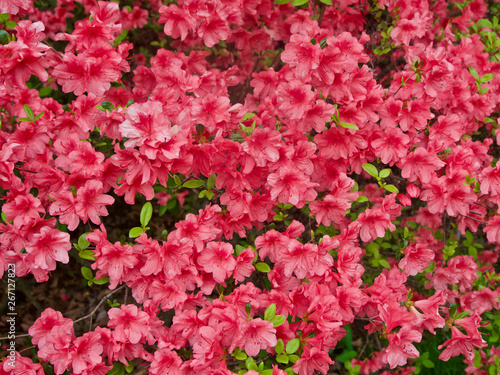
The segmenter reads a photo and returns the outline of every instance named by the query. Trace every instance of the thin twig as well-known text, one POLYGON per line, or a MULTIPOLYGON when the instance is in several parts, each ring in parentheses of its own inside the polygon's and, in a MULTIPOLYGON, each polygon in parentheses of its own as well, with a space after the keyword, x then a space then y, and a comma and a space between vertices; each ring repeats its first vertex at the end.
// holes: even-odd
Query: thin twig
POLYGON ((112 295, 125 288, 126 286, 127 285, 122 285, 122 286, 112 291, 104 296, 98 304, 90 313, 85 316, 78 319, 73 322, 74 323, 76 323, 86 319, 90 317, 91 318, 97 311, 102 304, 112 295))

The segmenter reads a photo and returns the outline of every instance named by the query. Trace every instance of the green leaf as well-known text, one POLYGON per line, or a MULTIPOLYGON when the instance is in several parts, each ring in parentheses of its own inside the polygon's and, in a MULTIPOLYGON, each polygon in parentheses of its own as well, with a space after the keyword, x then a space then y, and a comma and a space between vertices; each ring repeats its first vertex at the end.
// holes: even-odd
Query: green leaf
POLYGON ((5 26, 10 29, 14 29, 18 24, 15 21, 9 20, 5 22, 5 26))
POLYGON ((91 250, 82 250, 84 251, 79 251, 79 257, 83 259, 94 261, 96 260, 95 253, 91 250))
POLYGON ((111 102, 107 101, 103 101, 100 105, 102 105, 100 106, 106 110, 110 111, 110 112, 116 109, 116 108, 111 102))
POLYGON ((292 5, 295 6, 301 6, 309 2, 307 1, 309 0, 292 0, 292 5))
POLYGON ((379 176, 377 168, 371 164, 367 163, 368 164, 363 164, 362 166, 365 171, 372 176, 376 178, 380 177, 379 176))
POLYGON ((183 183, 182 187, 187 188, 198 188, 204 185, 205 181, 201 180, 190 180, 183 183))
POLYGON ((379 264, 384 267, 388 269, 390 269, 391 268, 387 260, 382 258, 381 257, 378 261, 379 264))
POLYGON ((277 343, 274 349, 275 349, 276 354, 278 354, 278 355, 282 353, 284 349, 284 343, 282 339, 278 339, 277 342, 277 343))
POLYGON ((345 128, 359 130, 359 129, 356 125, 349 123, 345 122, 341 121, 343 122, 340 122, 340 126, 341 126, 345 128))
POLYGON ((365 196, 361 195, 360 195, 356 201, 356 202, 360 203, 365 202, 370 200, 365 196))
POLYGON ((238 360, 246 360, 248 358, 247 354, 243 351, 238 351, 240 352, 236 354, 235 357, 238 360))
POLYGON ((272 322, 274 327, 276 327, 280 326, 286 321, 286 317, 282 315, 277 315, 270 321, 272 322))
POLYGON ((333 5, 333 4, 331 0, 320 0, 321 3, 328 5, 333 5))
POLYGON ((258 367, 255 362, 255 361, 252 357, 248 357, 245 362, 245 364, 248 370, 251 370, 258 371, 258 367))
POLYGON ((486 74, 481 77, 480 82, 480 83, 484 83, 488 82, 494 78, 494 75, 490 73, 488 74, 486 74))
POLYGON ((241 143, 243 143, 245 141, 245 137, 244 139, 241 135, 234 133, 236 134, 231 134, 230 136, 230 140, 235 141, 241 143))
POLYGON ((255 264, 255 268, 259 271, 265 273, 267 273, 271 271, 270 266, 267 264, 262 262, 258 262, 260 263, 255 264))
POLYGON ((166 205, 164 206, 160 206, 160 208, 158 212, 159 217, 161 217, 165 214, 167 210, 167 206, 166 205))
POLYGON ((45 113, 46 112, 42 112, 40 113, 36 116, 34 120, 36 121, 37 120, 41 118, 45 113))
POLYGON ((286 352, 287 354, 291 354, 296 353, 300 346, 300 341, 298 338, 294 338, 287 343, 286 348, 286 352))
POLYGON ((396 188, 397 187, 391 184, 386 184, 388 185, 384 185, 384 189, 390 192, 400 193, 398 192, 400 191, 396 188))
POLYGON ((152 216, 153 210, 151 202, 146 202, 142 208, 141 210, 140 217, 140 222, 143 228, 147 226, 150 221, 152 216))
POLYGON ((266 369, 259 372, 261 373, 259 374, 264 375, 272 375, 273 373, 273 369, 266 369))
POLYGON ((300 357, 296 355, 293 354, 288 356, 290 360, 292 363, 296 363, 299 358, 300 360, 300 357))
POLYGON ((86 239, 86 235, 89 234, 88 232, 81 235, 78 240, 78 245, 81 250, 83 250, 87 248, 90 244, 86 239))
POLYGON ((207 189, 210 190, 214 188, 216 180, 216 174, 212 174, 207 180, 207 189))
POLYGON ((264 314, 264 320, 269 321, 270 321, 275 317, 276 313, 276 304, 273 303, 267 307, 264 314))
POLYGON ((388 168, 384 169, 379 172, 379 177, 381 178, 385 178, 389 176, 391 174, 392 170, 388 168))
POLYGON ((254 117, 255 116, 257 115, 254 113, 248 112, 250 113, 246 113, 242 119, 242 121, 245 121, 250 119, 254 117))
POLYGON ((293 0, 275 0, 274 3, 278 5, 285 4, 286 4, 292 1, 293 0))
POLYGON ((103 277, 99 279, 94 278, 93 281, 96 285, 103 285, 109 282, 109 277, 105 276, 107 277, 103 277))
POLYGON ((47 87, 42 87, 39 91, 39 96, 42 97, 46 97, 50 95, 52 91, 52 88, 49 86, 45 86, 47 87))
POLYGON ((0 30, 0 44, 2 45, 6 45, 10 43, 11 42, 11 38, 9 33, 8 33, 4 30, 0 30))
POLYGON ((135 238, 139 237, 143 232, 144 234, 144 229, 140 227, 133 227, 129 232, 129 237, 131 238, 135 238))
POLYGON ((124 29, 119 36, 115 39, 114 44, 115 47, 119 45, 127 36, 128 35, 128 31, 125 29, 124 29))
POLYGON ((280 363, 287 364, 289 361, 288 355, 286 354, 280 354, 276 356, 276 361, 280 363))
POLYGON ((26 104, 25 103, 23 107, 26 114, 30 120, 34 121, 35 119, 34 113, 33 112, 31 108, 26 104))
POLYGON ((8 222, 7 219, 7 215, 3 212, 1 212, 1 216, 2 222, 3 220, 6 224, 8 222))
POLYGON ((126 368, 125 366, 125 370, 127 373, 131 373, 133 371, 134 367, 133 363, 129 363, 129 364, 126 368))
POLYGON ((93 275, 93 271, 86 267, 81 267, 81 272, 83 276, 86 280, 92 280, 94 276, 93 275))
POLYGON ((468 254, 473 257, 477 260, 478 255, 477 250, 477 248, 473 246, 472 246, 468 248, 468 254))
POLYGON ((479 80, 479 76, 477 72, 473 67, 469 67, 469 71, 476 80, 479 80))

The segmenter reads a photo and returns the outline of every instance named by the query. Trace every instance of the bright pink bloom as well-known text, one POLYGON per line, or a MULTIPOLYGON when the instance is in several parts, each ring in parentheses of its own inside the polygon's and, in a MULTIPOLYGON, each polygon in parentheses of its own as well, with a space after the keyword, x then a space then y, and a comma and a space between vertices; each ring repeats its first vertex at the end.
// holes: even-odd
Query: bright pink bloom
POLYGON ((241 324, 239 341, 232 346, 238 346, 245 351, 248 356, 252 357, 258 355, 260 350, 266 350, 275 346, 277 342, 276 334, 276 330, 271 322, 257 318, 241 324))
POLYGON ((27 224, 33 219, 39 219, 41 214, 45 214, 45 211, 41 204, 40 200, 31 194, 27 194, 25 195, 19 194, 12 200, 7 201, 2 207, 2 212, 7 215, 7 220, 13 220, 13 224, 17 227, 27 224))
POLYGON ((55 229, 45 226, 41 228, 39 233, 35 234, 30 242, 26 247, 26 251, 33 262, 33 268, 39 268, 43 270, 52 271, 56 269, 56 261, 66 264, 69 262, 68 252, 71 248, 70 235, 55 229))
POLYGON ((126 279, 128 272, 136 266, 139 261, 132 247, 128 244, 122 245, 118 241, 114 245, 108 242, 103 246, 99 248, 100 252, 96 262, 92 264, 92 268, 98 270, 96 277, 100 278, 104 276, 109 276, 110 284, 110 289, 114 289, 120 283, 126 279))
POLYGON ((216 242, 209 242, 201 253, 198 258, 198 264, 202 267, 205 272, 211 272, 215 281, 221 284, 231 275, 236 265, 236 261, 233 255, 234 250, 230 243, 216 242))
POLYGON ((311 201, 315 199, 318 193, 313 188, 319 184, 310 182, 308 176, 288 166, 284 166, 275 173, 269 174, 267 180, 271 193, 271 199, 276 200, 284 204, 290 203, 300 208, 305 204, 305 201, 311 201))
POLYGON ((72 361, 72 365, 73 373, 78 374, 90 370, 103 361, 101 355, 103 351, 103 345, 100 343, 101 337, 97 332, 91 331, 93 332, 86 332, 83 336, 76 338, 73 342, 73 349, 74 351, 72 361))
POLYGON ((420 243, 412 243, 403 250, 405 255, 403 259, 399 262, 399 268, 403 270, 407 275, 414 276, 423 271, 429 266, 430 262, 434 259, 435 255, 433 250, 429 249, 424 245, 420 243))
POLYGON ((290 65, 290 67, 295 68, 297 78, 303 79, 309 75, 311 71, 317 68, 319 64, 320 53, 321 49, 318 43, 314 45, 311 42, 309 37, 303 35, 295 34, 291 37, 290 42, 285 47, 285 51, 281 53, 281 57, 282 61, 290 65))
POLYGON ((77 215, 83 220, 84 224, 89 218, 94 224, 99 225, 101 222, 99 216, 107 216, 108 213, 105 207, 106 205, 110 205, 114 203, 114 198, 104 193, 104 188, 102 182, 95 180, 90 180, 85 183, 85 185, 77 190, 77 202, 75 207, 77 215))
POLYGON ((389 345, 385 350, 383 360, 388 363, 391 369, 400 366, 404 366, 407 362, 407 358, 417 358, 420 354, 413 344, 413 342, 420 342, 422 338, 422 334, 418 331, 407 328, 403 328, 397 333, 388 335, 389 345))
POLYGON ((334 361, 330 359, 328 353, 316 347, 309 348, 308 346, 303 346, 303 352, 300 359, 293 365, 293 370, 300 375, 308 375, 312 374, 316 371, 318 371, 325 375, 327 373, 330 365, 334 364, 334 361))
POLYGON ((184 40, 187 36, 190 30, 194 28, 196 21, 188 12, 181 8, 175 5, 171 5, 167 6, 161 6, 159 11, 160 13, 159 23, 165 23, 164 29, 164 33, 171 36, 175 39, 181 37, 181 40, 184 40))
POLYGON ((360 225, 360 231, 359 233, 362 241, 367 242, 371 242, 377 238, 385 236, 385 230, 388 229, 391 231, 397 230, 395 226, 390 219, 390 214, 379 209, 367 209, 359 215, 357 221, 360 225))
POLYGON ((154 359, 151 363, 149 368, 149 372, 153 375, 181 375, 180 368, 182 364, 182 360, 176 353, 169 349, 165 348, 164 349, 156 350, 154 354, 154 359))
POLYGON ((120 308, 111 308, 108 312, 109 319, 108 326, 110 328, 114 328, 113 336, 117 341, 128 342, 135 344, 141 342, 149 333, 149 315, 145 312, 139 309, 134 305, 121 305, 120 308))
POLYGON ((433 173, 433 172, 445 166, 445 163, 439 159, 437 155, 428 152, 425 148, 417 147, 417 149, 402 159, 400 163, 402 170, 401 176, 412 182, 419 179, 424 183, 430 183, 433 173))

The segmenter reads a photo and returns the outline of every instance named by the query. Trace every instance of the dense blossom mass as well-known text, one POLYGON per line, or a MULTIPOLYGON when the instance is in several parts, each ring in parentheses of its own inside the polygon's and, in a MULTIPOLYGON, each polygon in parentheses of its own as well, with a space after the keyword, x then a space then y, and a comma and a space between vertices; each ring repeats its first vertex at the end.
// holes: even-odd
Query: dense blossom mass
POLYGON ((22 350, 25 340, 7 341, 8 354, 0 365, 0 374, 63 374, 92 375, 136 373, 165 374, 254 374, 277 375, 423 373, 427 368, 443 369, 447 360, 467 373, 484 375, 500 373, 500 280, 498 264, 500 249, 500 50, 499 1, 391 0, 176 0, 99 1, 93 0, 0 0, 0 191, 2 219, 0 226, 0 277, 33 278, 39 283, 48 282, 60 263, 81 262, 85 288, 96 294, 108 288, 109 303, 89 308, 89 315, 73 320, 50 307, 45 309, 27 331, 35 351, 22 350), (136 224, 109 232, 120 210, 129 210, 138 205, 136 224), (108 313, 98 326, 92 319, 97 311, 108 313), (132 295, 121 304, 120 290, 132 295))

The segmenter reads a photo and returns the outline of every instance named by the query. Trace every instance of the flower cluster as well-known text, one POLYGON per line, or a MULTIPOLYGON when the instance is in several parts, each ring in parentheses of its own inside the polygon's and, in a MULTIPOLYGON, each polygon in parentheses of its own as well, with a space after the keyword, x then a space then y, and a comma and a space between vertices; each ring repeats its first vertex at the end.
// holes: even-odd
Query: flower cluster
POLYGON ((141 0, 129 6, 115 1, 53 0, 48 7, 22 0, 0 1, 0 63, 0 186, 2 222, 0 226, 0 275, 13 263, 17 277, 32 277, 45 283, 60 263, 69 263, 71 251, 89 266, 82 271, 89 284, 107 284, 111 294, 126 287, 135 302, 111 305, 104 323, 76 336, 74 321, 48 307, 28 330, 43 366, 17 354, 14 369, 6 361, 0 365, 0 374, 43 374, 49 364, 55 374, 99 375, 144 366, 152 374, 325 374, 336 365, 365 374, 398 371, 406 373, 435 362, 422 360, 426 337, 436 336, 442 362, 463 354, 468 373, 482 374, 498 364, 500 321, 484 326, 500 308, 500 277, 495 274, 500 250, 500 176, 499 155, 500 63, 498 18, 488 18, 500 8, 499 3, 475 0, 453 10, 457 3, 405 0, 361 1, 141 0), (113 205, 144 203, 138 228, 120 228, 130 236, 114 240, 108 231, 113 205), (175 219, 160 235, 146 225, 165 221, 165 213, 175 219), (353 349, 352 328, 364 331, 362 350, 353 349))

